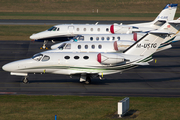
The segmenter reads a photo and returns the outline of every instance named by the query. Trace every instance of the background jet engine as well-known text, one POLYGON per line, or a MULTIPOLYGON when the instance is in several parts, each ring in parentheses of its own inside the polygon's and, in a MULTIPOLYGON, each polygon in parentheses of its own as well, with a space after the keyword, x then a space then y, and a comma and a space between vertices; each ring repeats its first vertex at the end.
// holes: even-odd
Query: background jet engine
POLYGON ((124 58, 123 57, 116 54, 110 53, 99 53, 97 56, 97 61, 102 64, 109 64, 107 65, 112 64, 116 64, 122 62, 124 62, 124 58))
POLYGON ((141 32, 141 30, 137 27, 133 26, 123 25, 114 24, 110 26, 110 32, 113 34, 119 33, 123 34, 126 33, 127 34, 137 32, 141 32))
POLYGON ((118 51, 122 51, 121 52, 125 50, 133 44, 134 44, 135 41, 127 40, 123 40, 119 41, 115 41, 114 44, 114 50, 118 51))

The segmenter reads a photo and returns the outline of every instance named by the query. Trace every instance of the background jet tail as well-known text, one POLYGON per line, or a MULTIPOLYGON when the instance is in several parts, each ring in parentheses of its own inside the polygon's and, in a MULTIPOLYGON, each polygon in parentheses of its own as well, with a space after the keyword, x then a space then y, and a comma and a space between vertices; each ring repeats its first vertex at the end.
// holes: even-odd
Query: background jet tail
POLYGON ((175 12, 176 14, 177 6, 179 4, 167 4, 164 8, 152 23, 155 25, 159 26, 163 25, 166 21, 169 21, 174 20, 175 12))

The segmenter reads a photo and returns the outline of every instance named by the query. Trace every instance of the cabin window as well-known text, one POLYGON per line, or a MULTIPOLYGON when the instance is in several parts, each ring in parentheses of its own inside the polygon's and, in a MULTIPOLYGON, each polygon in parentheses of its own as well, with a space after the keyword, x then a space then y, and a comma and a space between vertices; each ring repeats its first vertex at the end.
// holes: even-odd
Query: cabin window
POLYGON ((110 39, 110 37, 107 37, 108 42, 110 39))
POLYGON ((102 42, 104 39, 104 37, 101 37, 102 42))
POLYGON ((90 46, 93 48, 91 49, 95 49, 95 45, 90 46))
POLYGON ((99 37, 96 37, 97 42, 99 39, 99 37))
POLYGON ((102 45, 98 45, 98 48, 101 49, 102 47, 102 45))
POLYGON ((120 37, 117 37, 118 42, 120 39, 120 37))
POLYGON ((76 60, 79 59, 79 56, 74 56, 74 60, 75 58, 76 60))
POLYGON ((87 56, 82 57, 86 60, 90 58, 87 56))
POLYGON ((93 31, 93 28, 89 29, 92 31, 93 31))
POLYGON ((78 45, 78 49, 81 49, 81 45, 78 45))
POLYGON ((90 37, 91 42, 93 39, 93 37, 90 37))
POLYGON ((47 61, 51 58, 49 56, 45 55, 42 60, 43 61, 47 61))
POLYGON ((109 30, 109 28, 106 28, 107 33, 109 30))
POLYGON ((37 60, 35 61, 40 61, 43 56, 43 54, 37 54, 33 56, 32 59, 37 60))
POLYGON ((88 49, 88 45, 85 45, 85 49, 88 49))
POLYGON ((82 29, 85 31, 86 31, 86 28, 82 29))
POLYGON ((71 49, 71 44, 67 44, 65 48, 66 49, 71 49))
POLYGON ((67 60, 71 58, 68 56, 63 57, 67 60))
POLYGON ((115 37, 112 37, 112 40, 115 40, 115 37))
POLYGON ((77 31, 79 31, 79 28, 77 28, 77 31))
POLYGON ((100 28, 98 28, 97 30, 99 33, 100 29, 100 28))
POLYGON ((59 31, 59 28, 56 30, 59 31))

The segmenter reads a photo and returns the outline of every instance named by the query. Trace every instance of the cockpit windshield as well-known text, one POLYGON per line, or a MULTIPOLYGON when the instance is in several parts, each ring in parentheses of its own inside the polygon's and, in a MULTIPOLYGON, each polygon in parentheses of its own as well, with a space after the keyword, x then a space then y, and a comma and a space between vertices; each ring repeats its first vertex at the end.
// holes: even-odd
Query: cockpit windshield
POLYGON ((43 61, 47 61, 51 58, 49 56, 45 55, 42 60, 43 61))
POLYGON ((63 49, 66 44, 67 43, 65 43, 61 44, 58 48, 60 49, 58 50, 63 50, 63 49))
POLYGON ((45 54, 43 58, 43 54, 37 54, 35 55, 31 58, 37 61, 41 61, 39 60, 43 61, 47 61, 51 58, 50 57, 46 55, 45 54))
POLYGON ((54 27, 49 28, 48 31, 59 31, 59 28, 52 26, 54 27))
POLYGON ((78 35, 74 37, 73 40, 73 41, 77 42, 78 40, 82 40, 83 41, 84 40, 84 36, 80 35, 78 35))
POLYGON ((40 61, 43 56, 43 54, 37 54, 33 56, 32 59, 37 60, 35 61, 40 61))

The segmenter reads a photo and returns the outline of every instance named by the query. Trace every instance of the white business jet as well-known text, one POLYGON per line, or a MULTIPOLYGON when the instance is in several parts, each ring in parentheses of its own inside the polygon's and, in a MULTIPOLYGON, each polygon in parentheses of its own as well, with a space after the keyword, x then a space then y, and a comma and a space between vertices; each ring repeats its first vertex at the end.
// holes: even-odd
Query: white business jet
MULTIPOLYGON (((42 54, 40 53, 35 55, 31 58, 22 60, 15 61, 7 64, 2 67, 2 69, 9 72, 13 75, 24 76, 23 82, 25 83, 29 82, 27 78, 29 73, 45 73, 60 74, 69 75, 71 76, 76 75, 80 76, 80 82, 84 82, 88 85, 91 81, 91 78, 99 76, 100 78, 104 75, 106 75, 120 72, 137 67, 139 65, 149 65, 148 62, 152 61, 152 54, 155 53, 160 45, 169 34, 170 33, 162 30, 160 31, 152 31, 146 34, 146 35, 131 46, 122 53, 116 53, 118 52, 112 53, 91 52, 87 53, 79 52, 72 53, 74 52, 47 52, 42 54)), ((170 23, 177 25, 179 21, 170 23)))
POLYGON ((114 25, 108 24, 97 24, 99 23, 93 24, 64 24, 56 25, 49 29, 42 32, 37 33, 30 36, 30 39, 32 39, 36 41, 44 41, 43 47, 41 48, 45 49, 46 48, 47 50, 46 43, 49 41, 55 42, 56 41, 66 41, 71 39, 75 36, 81 34, 102 34, 121 33, 130 33, 134 32, 147 31, 157 29, 165 23, 167 22, 165 21, 170 21, 174 19, 175 13, 177 8, 177 4, 167 4, 163 10, 161 12, 156 18, 154 21, 146 23, 132 24, 128 25, 124 25, 112 24, 114 25))
MULTIPOLYGON (((83 35, 78 35, 75 37, 70 41, 63 42, 50 46, 52 47, 50 48, 55 50, 44 51, 47 52, 122 52, 137 41, 137 36, 138 36, 137 33, 132 34, 109 34, 111 35, 104 34, 98 35, 94 34, 90 35, 89 34, 83 35), (122 40, 119 39, 121 38, 122 40), (135 35, 133 34, 137 34, 135 35)), ((180 22, 180 19, 176 20, 167 22, 161 27, 160 26, 159 30, 168 32, 172 33, 176 33, 175 35, 171 35, 167 37, 166 38, 161 44, 157 50, 157 52, 168 49, 172 47, 171 43, 179 41, 176 38, 176 36, 179 32, 180 26, 178 25, 174 25, 173 21, 174 22, 180 22)), ((138 39, 142 37, 148 33, 141 33, 138 39)))
MULTIPOLYGON (((58 43, 51 46, 51 49, 55 49, 64 44, 65 45, 64 43, 75 44, 81 44, 88 45, 88 46, 84 48, 87 50, 89 49, 87 47, 94 44, 103 44, 107 44, 107 46, 106 47, 103 45, 104 48, 108 48, 108 43, 109 44, 114 43, 115 41, 122 44, 122 45, 126 45, 127 44, 128 46, 132 44, 139 39, 145 35, 147 33, 134 33, 132 34, 84 34, 75 36, 74 38, 69 41, 63 42, 58 43)), ((73 49, 82 50, 84 47, 82 49, 78 47, 76 47, 73 49)), ((92 47, 93 50, 97 49, 93 47, 92 47)), ((103 49, 103 48, 101 49, 102 51, 103 49)))

